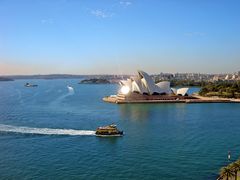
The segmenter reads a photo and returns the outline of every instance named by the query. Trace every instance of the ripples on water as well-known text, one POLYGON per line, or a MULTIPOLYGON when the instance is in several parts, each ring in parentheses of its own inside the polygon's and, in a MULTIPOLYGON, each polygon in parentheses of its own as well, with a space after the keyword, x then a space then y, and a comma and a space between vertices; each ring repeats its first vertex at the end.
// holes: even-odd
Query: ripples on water
POLYGON ((118 85, 79 85, 77 80, 37 80, 32 82, 40 85, 36 88, 24 88, 25 81, 21 80, 10 82, 0 82, 0 178, 11 179, 32 179, 41 177, 43 179, 150 179, 215 179, 220 167, 227 163, 227 154, 230 149, 234 160, 239 156, 240 148, 240 118, 240 104, 136 104, 120 105, 105 103, 101 100, 103 96, 113 94, 118 90, 118 85), (99 138, 92 136, 96 127, 112 123, 116 123, 127 134, 121 138, 99 138), (68 85, 73 87, 74 91, 69 90, 68 85))

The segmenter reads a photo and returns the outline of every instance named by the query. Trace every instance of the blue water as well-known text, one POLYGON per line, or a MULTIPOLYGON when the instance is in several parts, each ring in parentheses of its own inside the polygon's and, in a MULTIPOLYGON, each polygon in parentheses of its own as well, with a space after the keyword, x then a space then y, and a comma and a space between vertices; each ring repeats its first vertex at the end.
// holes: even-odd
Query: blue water
MULTIPOLYGON (((138 179, 216 179, 217 174, 220 167, 227 164, 227 154, 230 149, 234 161, 240 154, 240 104, 136 104, 122 105, 103 103, 102 97, 116 93, 119 87, 115 85, 83 85, 77 84, 78 80, 31 80, 30 82, 38 84, 38 88, 27 88, 23 86, 25 80, 0 83, 0 179, 7 179, 138 179), (119 138, 100 138, 90 134, 99 126, 106 125, 111 123, 116 123, 120 129, 124 130, 126 136, 119 138), (74 92, 68 90, 67 85, 74 87, 74 92), (60 135, 62 131, 66 135, 60 135)), ((198 89, 192 89, 193 93, 198 89)))

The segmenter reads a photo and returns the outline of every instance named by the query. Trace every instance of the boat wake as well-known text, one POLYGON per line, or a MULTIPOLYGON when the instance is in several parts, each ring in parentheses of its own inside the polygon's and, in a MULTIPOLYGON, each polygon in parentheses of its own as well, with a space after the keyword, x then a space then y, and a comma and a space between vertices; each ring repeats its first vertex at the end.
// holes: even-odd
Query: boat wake
POLYGON ((65 129, 61 129, 43 128, 37 128, 27 127, 19 126, 15 126, 0 124, 0 132, 14 133, 27 134, 45 135, 61 135, 78 136, 91 136, 95 135, 95 131, 87 130, 83 130, 65 129))
POLYGON ((69 96, 70 96, 74 95, 74 91, 67 91, 69 92, 60 96, 56 99, 50 103, 50 105, 53 109, 57 109, 61 106, 62 108, 61 103, 62 101, 69 96))

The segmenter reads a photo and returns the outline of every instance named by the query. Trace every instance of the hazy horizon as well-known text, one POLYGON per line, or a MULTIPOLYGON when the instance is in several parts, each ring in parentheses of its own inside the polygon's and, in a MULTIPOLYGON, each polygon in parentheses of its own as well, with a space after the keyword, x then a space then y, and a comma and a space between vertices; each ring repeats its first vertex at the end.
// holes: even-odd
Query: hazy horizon
MULTIPOLYGON (((136 69, 135 73, 129 74, 123 74, 125 73, 119 74, 109 74, 111 73, 107 74, 105 73, 99 74, 93 74, 95 73, 89 74, 71 74, 59 73, 55 73, 39 74, 0 74, 0 78, 2 75, 2 77, 7 76, 47 76, 56 75, 60 75, 65 76, 63 75, 70 76, 101 76, 106 76, 104 75, 109 76, 107 75, 126 76, 124 75, 128 76, 137 75, 137 71, 136 69)), ((204 74, 215 75, 219 75, 234 74, 239 72, 240 71, 237 71, 233 72, 217 73, 209 73, 193 72, 165 72, 151 73, 148 74, 152 75, 157 75, 161 73, 168 74, 168 73, 171 74, 178 74, 176 73, 183 74, 204 74)))
POLYGON ((0 2, 0 75, 74 74, 79 75, 104 74, 135 74, 137 69, 141 69, 151 74, 156 74, 161 72, 178 73, 208 73, 213 74, 232 73, 240 70, 240 13, 238 9, 240 4, 237 0, 209 1, 194 1, 186 0, 182 1, 172 0, 144 0, 140 1, 132 0, 116 0, 110 1, 104 0, 100 1, 94 0, 89 1, 85 0, 54 0, 50 1, 44 0, 10 0, 0 2))

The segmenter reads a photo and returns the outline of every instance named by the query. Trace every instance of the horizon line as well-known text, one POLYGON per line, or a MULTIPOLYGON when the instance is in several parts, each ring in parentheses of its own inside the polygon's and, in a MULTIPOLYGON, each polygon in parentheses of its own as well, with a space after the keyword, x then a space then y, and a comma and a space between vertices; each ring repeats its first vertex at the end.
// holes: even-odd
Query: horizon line
MULTIPOLYGON (((0 77, 13 76, 47 76, 58 75, 75 76, 101 76, 108 75, 125 76, 129 76, 134 75, 136 74, 111 74, 113 73, 105 74, 70 74, 62 73, 64 74, 58 73, 52 73, 47 74, 0 74, 0 77)), ((226 73, 227 72, 223 73, 209 73, 193 72, 176 72, 172 73, 168 72, 150 73, 148 74, 152 75, 167 74, 203 74, 214 75, 218 75, 233 74, 238 72, 237 70, 236 72, 226 73)))

